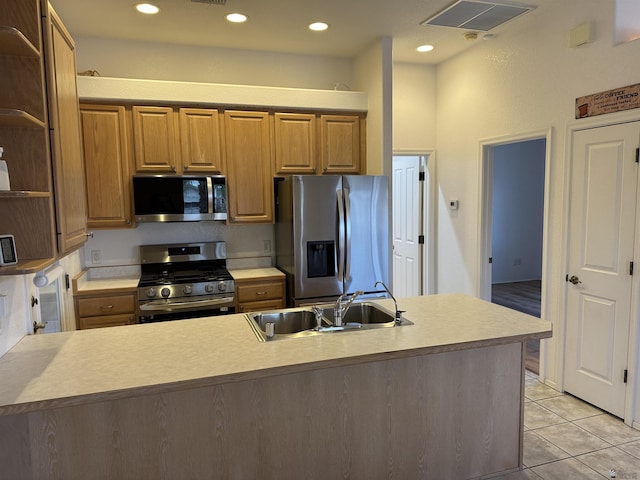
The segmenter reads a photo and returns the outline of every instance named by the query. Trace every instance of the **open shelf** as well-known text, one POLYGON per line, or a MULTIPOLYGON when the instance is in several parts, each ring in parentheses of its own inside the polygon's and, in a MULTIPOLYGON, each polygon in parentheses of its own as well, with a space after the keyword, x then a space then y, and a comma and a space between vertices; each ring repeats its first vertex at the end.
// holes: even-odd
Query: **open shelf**
POLYGON ((38 272, 48 267, 54 263, 55 259, 53 258, 47 258, 45 259, 40 259, 21 261, 14 265, 0 266, 0 276, 5 275, 24 275, 38 272))
POLYGON ((0 26, 0 55, 9 55, 35 57, 39 57, 40 53, 36 47, 17 29, 13 27, 4 26, 0 26))
POLYGON ((19 191, 0 191, 0 199, 3 198, 44 198, 52 196, 49 192, 31 191, 26 191, 23 190, 19 191))
POLYGON ((44 128, 45 126, 44 122, 24 111, 15 109, 6 109, 0 108, 0 126, 26 127, 29 128, 44 128))

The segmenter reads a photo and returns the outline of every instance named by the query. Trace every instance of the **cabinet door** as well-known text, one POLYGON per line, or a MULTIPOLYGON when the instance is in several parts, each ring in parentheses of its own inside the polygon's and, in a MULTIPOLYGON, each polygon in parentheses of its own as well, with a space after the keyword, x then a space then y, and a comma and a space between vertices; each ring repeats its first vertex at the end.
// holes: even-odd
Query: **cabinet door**
POLYGON ((274 118, 275 160, 275 167, 276 175, 301 174, 312 174, 316 173, 317 142, 316 137, 317 123, 315 114, 275 113, 274 118))
POLYGON ((214 109, 181 108, 179 112, 180 123, 181 155, 184 172, 224 173, 222 166, 220 123, 219 112, 214 109))
POLYGON ((322 172, 327 174, 342 173, 360 173, 361 159, 361 143, 360 120, 359 116, 353 115, 322 115, 320 119, 322 172))
POLYGON ((132 226, 130 174, 130 138, 125 108, 121 106, 103 105, 80 105, 87 197, 88 224, 90 228, 111 228, 128 227, 132 226))
POLYGON ((80 122, 76 78, 75 46, 73 40, 53 10, 49 9, 48 16, 43 20, 47 33, 47 49, 49 54, 46 66, 49 89, 49 111, 54 177, 56 214, 59 254, 62 256, 86 243, 86 205, 85 182, 80 136, 80 122))
POLYGON ((269 115, 265 112, 235 111, 225 111, 224 121, 228 195, 228 201, 231 222, 238 223, 260 223, 273 222, 273 182, 271 170, 271 150, 269 120, 269 115))
POLYGON ((169 107, 134 106, 132 110, 133 114, 135 157, 136 171, 140 173, 166 172, 175 172, 181 170, 178 155, 176 136, 176 129, 173 109, 169 107))

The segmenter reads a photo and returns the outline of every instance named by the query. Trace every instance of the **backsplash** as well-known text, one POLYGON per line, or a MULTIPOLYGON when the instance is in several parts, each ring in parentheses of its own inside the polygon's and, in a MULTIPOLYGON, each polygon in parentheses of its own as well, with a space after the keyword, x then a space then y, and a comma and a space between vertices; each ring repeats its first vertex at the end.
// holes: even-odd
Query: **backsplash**
POLYGON ((272 266, 275 252, 274 239, 274 228, 273 224, 230 225, 220 222, 185 222, 183 223, 150 223, 140 224, 135 229, 94 230, 94 237, 89 239, 83 248, 84 268, 95 267, 136 265, 140 263, 138 247, 142 245, 192 242, 226 241, 228 264, 230 268, 242 268, 272 266))

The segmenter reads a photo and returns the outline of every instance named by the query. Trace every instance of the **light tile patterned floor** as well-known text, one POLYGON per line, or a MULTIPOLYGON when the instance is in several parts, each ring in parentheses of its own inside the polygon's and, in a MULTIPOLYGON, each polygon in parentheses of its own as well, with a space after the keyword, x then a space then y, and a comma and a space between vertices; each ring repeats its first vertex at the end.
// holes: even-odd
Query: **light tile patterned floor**
POLYGON ((536 376, 527 373, 525 384, 525 395, 524 470, 500 478, 509 480, 532 479, 554 480, 559 479, 593 479, 614 478, 622 480, 640 480, 640 431, 630 428, 620 420, 572 396, 563 394, 539 382, 536 376), (615 470, 615 477, 609 472, 615 470))

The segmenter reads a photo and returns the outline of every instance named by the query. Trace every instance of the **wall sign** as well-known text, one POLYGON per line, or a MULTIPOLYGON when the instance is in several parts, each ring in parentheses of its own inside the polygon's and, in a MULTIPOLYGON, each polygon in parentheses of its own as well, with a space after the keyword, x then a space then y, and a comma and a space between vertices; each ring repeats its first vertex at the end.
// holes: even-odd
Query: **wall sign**
POLYGON ((583 118, 610 113, 632 109, 640 107, 640 84, 628 86, 602 92, 581 97, 576 98, 575 115, 576 119, 583 118))

